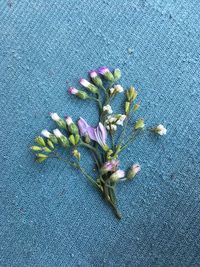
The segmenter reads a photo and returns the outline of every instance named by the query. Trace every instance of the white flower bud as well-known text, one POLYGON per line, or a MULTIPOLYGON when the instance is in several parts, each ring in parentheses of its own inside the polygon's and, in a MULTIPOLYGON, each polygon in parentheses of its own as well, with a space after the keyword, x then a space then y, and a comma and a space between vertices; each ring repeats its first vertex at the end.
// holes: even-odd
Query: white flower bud
POLYGON ((57 115, 59 114, 56 113, 50 113, 50 115, 52 119, 53 120, 57 122, 58 121, 62 119, 57 115))
POLYGON ((109 104, 105 106, 103 106, 103 111, 107 112, 108 114, 112 114, 113 111, 112 110, 111 106, 109 104))
POLYGON ((53 131, 54 135, 58 138, 62 137, 63 135, 60 131, 59 129, 54 129, 53 131))
POLYGON ((116 91, 116 92, 120 93, 124 91, 123 87, 120 85, 115 85, 114 88, 116 91))
POLYGON ((43 131, 42 129, 41 135, 47 138, 48 138, 52 135, 51 134, 48 130, 44 129, 43 131))
POLYGON ((166 135, 167 131, 167 129, 161 124, 159 125, 155 128, 155 129, 158 134, 162 136, 162 135, 166 135))

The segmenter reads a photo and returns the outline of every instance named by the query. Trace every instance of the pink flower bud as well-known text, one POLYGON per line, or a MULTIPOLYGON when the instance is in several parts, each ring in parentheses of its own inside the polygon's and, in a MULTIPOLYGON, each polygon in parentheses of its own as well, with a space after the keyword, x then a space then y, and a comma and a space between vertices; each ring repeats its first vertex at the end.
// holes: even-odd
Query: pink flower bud
POLYGON ((71 117, 67 116, 65 119, 66 123, 68 126, 72 124, 73 122, 71 117))
POLYGON ((101 67, 98 69, 98 73, 103 75, 108 72, 110 72, 110 71, 107 67, 103 66, 105 67, 101 67))
POLYGON ((75 88, 74 87, 70 87, 68 91, 70 94, 74 95, 78 94, 79 91, 75 88))
POLYGON ((88 88, 90 85, 90 83, 85 79, 81 78, 79 81, 82 86, 88 88))
POLYGON ((135 165, 134 163, 128 172, 127 177, 129 179, 134 178, 137 174, 138 173, 140 172, 141 168, 139 164, 137 162, 135 165))
POLYGON ((93 70, 88 73, 90 73, 90 77, 93 78, 97 77, 98 75, 96 71, 94 70, 93 70))

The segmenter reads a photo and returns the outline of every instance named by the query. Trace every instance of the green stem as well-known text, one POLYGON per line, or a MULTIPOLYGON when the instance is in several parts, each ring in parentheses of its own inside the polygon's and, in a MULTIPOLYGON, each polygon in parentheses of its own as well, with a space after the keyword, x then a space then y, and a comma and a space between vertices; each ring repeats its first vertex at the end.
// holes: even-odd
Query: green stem
POLYGON ((102 164, 102 162, 101 157, 97 150, 98 149, 94 149, 96 148, 92 146, 91 145, 84 142, 80 142, 80 145, 86 147, 91 150, 93 151, 97 158, 101 166, 102 164))

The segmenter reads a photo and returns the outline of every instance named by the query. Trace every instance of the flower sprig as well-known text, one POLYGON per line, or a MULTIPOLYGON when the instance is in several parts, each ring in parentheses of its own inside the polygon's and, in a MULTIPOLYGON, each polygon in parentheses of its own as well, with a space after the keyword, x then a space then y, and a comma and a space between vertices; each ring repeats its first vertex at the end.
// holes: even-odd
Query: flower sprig
MULTIPOLYGON (((141 170, 139 163, 134 163, 129 169, 125 171, 119 168, 120 163, 119 156, 145 129, 145 123, 143 118, 138 118, 133 124, 130 119, 135 112, 140 108, 140 102, 136 101, 138 93, 133 86, 125 90, 118 82, 121 76, 121 72, 118 68, 112 72, 108 67, 102 67, 97 70, 93 70, 89 72, 89 80, 81 78, 79 82, 84 89, 78 89, 74 87, 70 87, 68 91, 70 95, 73 95, 81 100, 88 101, 93 101, 98 105, 99 113, 99 121, 96 127, 91 126, 87 121, 81 118, 75 123, 70 116, 62 118, 56 113, 50 113, 51 118, 56 123, 56 128, 52 131, 42 130, 41 135, 35 138, 36 145, 34 145, 30 148, 36 153, 36 162, 41 163, 50 158, 55 158, 63 161, 68 165, 80 171, 103 196, 106 201, 110 204, 117 218, 123 217, 117 207, 116 187, 119 182, 132 180, 141 170), (97 170, 96 177, 88 173, 82 165, 81 152, 82 147, 88 149, 93 156, 95 166, 97 170), (124 108, 123 113, 117 113, 113 111, 112 101, 121 94, 125 94, 124 108), (60 148, 66 151, 64 158, 60 152, 60 148)), ((151 132, 160 135, 165 135, 167 130, 161 123, 159 125, 150 129, 151 132)))

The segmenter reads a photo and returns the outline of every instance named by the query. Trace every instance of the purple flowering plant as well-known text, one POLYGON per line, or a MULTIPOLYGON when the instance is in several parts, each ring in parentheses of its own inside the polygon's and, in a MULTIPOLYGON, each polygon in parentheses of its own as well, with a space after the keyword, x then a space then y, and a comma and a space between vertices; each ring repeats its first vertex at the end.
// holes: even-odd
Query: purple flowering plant
MULTIPOLYGON (((128 181, 134 178, 140 172, 141 168, 138 162, 134 164, 126 171, 119 168, 120 163, 119 158, 120 154, 133 142, 140 133, 144 132, 145 126, 144 121, 141 117, 133 123, 130 119, 134 113, 136 113, 140 106, 139 102, 136 101, 138 93, 133 86, 125 90, 118 82, 121 76, 121 72, 118 68, 113 71, 106 67, 102 67, 97 70, 93 70, 89 72, 89 81, 81 77, 80 84, 86 90, 79 90, 71 86, 68 91, 70 95, 74 95, 81 100, 89 101, 93 101, 98 105, 99 113, 99 121, 97 126, 93 127, 85 120, 81 118, 75 123, 71 117, 62 118, 56 113, 50 113, 51 117, 58 127, 51 132, 46 129, 42 131, 40 136, 36 137, 35 142, 38 143, 30 148, 36 153, 36 162, 41 163, 50 158, 55 158, 63 161, 68 165, 80 171, 102 195, 114 211, 116 217, 120 219, 122 216, 117 206, 116 191, 116 185, 121 181, 128 181), (96 169, 96 177, 87 172, 82 163, 81 156, 81 147, 88 149, 93 156, 96 169), (114 113, 111 106, 114 99, 124 92, 125 95, 123 114, 119 113, 114 113), (60 147, 66 151, 68 156, 63 157, 63 153, 60 153, 60 147)), ((161 123, 150 130, 159 135, 165 135, 167 130, 161 123)))

